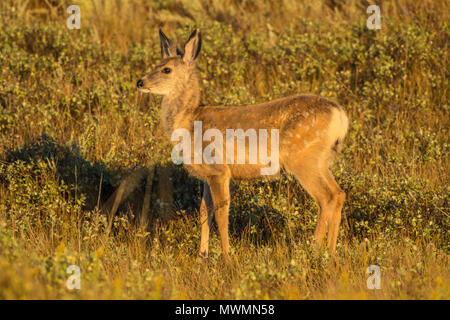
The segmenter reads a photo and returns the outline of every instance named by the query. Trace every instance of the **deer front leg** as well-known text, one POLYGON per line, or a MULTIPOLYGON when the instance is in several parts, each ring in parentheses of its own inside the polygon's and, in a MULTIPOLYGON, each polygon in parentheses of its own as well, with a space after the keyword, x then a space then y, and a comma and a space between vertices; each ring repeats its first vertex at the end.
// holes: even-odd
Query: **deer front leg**
POLYGON ((230 178, 226 176, 213 176, 208 179, 208 184, 209 184, 213 202, 214 206, 214 212, 216 223, 217 223, 221 240, 222 252, 224 257, 227 262, 231 262, 229 255, 230 248, 229 244, 228 223, 229 209, 230 201, 230 197, 229 186, 230 178))
POLYGON ((202 200, 200 208, 200 213, 201 235, 201 241, 199 255, 200 259, 207 259, 208 255, 208 246, 210 229, 212 224, 212 220, 214 215, 213 208, 213 203, 211 195, 210 189, 206 181, 204 184, 204 188, 202 200))

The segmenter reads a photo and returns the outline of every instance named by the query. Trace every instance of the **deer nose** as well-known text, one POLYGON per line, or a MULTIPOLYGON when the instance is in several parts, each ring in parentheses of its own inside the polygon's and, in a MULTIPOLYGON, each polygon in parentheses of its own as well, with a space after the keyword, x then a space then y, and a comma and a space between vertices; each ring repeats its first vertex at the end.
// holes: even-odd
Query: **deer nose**
POLYGON ((144 83, 142 79, 139 79, 137 82, 137 88, 142 88, 144 84, 144 83))

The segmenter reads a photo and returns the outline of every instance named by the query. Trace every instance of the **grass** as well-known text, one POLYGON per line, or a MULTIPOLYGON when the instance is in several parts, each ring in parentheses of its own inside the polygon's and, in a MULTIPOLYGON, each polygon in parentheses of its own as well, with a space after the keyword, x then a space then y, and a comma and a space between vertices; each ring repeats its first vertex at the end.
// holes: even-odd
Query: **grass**
POLYGON ((444 1, 381 1, 382 29, 375 31, 366 29, 366 3, 357 1, 221 1, 206 0, 182 1, 79 1, 82 15, 81 30, 67 30, 65 9, 72 3, 61 1, 5 1, 0 2, 0 18, 4 27, 0 31, 0 299, 448 299, 450 291, 449 250, 449 71, 448 66, 449 18, 444 1), (316 221, 316 206, 292 177, 286 174, 277 182, 254 181, 233 184, 230 222, 233 264, 227 267, 220 257, 220 245, 216 230, 212 232, 208 265, 195 261, 201 237, 198 219, 201 183, 169 163, 170 147, 158 128, 160 98, 136 93, 135 81, 158 62, 160 53, 157 27, 182 43, 195 26, 202 29, 203 46, 198 65, 203 82, 202 102, 206 104, 250 104, 302 92, 310 92, 333 98, 343 105, 352 121, 344 149, 331 168, 347 196, 335 260, 326 253, 315 257, 310 246, 316 221), (115 218, 112 231, 107 231, 107 217, 97 209, 117 187, 121 179, 138 166, 157 167, 152 198, 151 225, 145 230, 136 223, 143 197, 144 183, 133 193, 115 218), (68 290, 66 268, 73 263, 81 268, 81 290, 68 290), (368 290, 366 268, 373 264, 381 267, 381 290, 368 290), (173 202, 173 215, 165 219, 157 199, 173 202), (166 191, 173 185, 173 197, 166 191), (172 180, 163 179, 168 171, 172 180))

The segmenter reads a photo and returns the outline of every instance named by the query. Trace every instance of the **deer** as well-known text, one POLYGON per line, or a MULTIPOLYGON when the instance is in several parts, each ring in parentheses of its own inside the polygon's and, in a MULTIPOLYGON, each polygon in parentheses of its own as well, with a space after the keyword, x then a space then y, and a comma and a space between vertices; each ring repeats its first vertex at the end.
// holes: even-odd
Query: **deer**
MULTIPOLYGON (((196 66, 202 42, 200 30, 196 29, 191 33, 182 51, 159 29, 161 52, 161 61, 152 70, 137 81, 138 92, 162 95, 161 106, 161 126, 168 139, 176 129, 184 128, 193 134, 195 121, 201 121, 204 128, 214 128, 225 134, 226 129, 239 127, 243 130, 256 129, 277 129, 279 133, 279 167, 273 178, 278 178, 282 169, 293 175, 296 179, 317 204, 318 210, 317 223, 314 233, 314 248, 324 249, 324 237, 327 236, 326 247, 334 257, 339 230, 342 208, 347 195, 337 183, 329 168, 331 159, 341 150, 343 142, 348 130, 349 120, 343 108, 337 103, 327 98, 312 94, 297 94, 258 104, 241 106, 211 105, 200 105, 200 81, 196 66)), ((216 163, 192 161, 183 165, 189 174, 203 181, 203 193, 199 211, 201 230, 199 256, 200 260, 207 260, 210 229, 214 218, 218 227, 222 253, 226 261, 230 261, 229 226, 230 180, 245 180, 262 178, 261 169, 270 165, 258 159, 256 163, 216 163)), ((244 152, 248 158, 250 143, 245 145, 244 152)), ((268 150, 275 153, 271 143, 268 150)), ((224 154, 225 150, 215 150, 224 154)))

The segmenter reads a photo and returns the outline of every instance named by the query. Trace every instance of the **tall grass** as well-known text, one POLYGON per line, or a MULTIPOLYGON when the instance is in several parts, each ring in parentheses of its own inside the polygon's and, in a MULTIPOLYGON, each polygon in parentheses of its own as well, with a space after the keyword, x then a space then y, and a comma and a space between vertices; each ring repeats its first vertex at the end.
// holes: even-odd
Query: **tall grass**
POLYGON ((0 153, 0 299, 73 299, 114 298, 161 299, 185 298, 212 299, 348 299, 449 299, 450 284, 448 262, 449 238, 449 71, 448 67, 449 15, 445 1, 381 1, 382 29, 375 31, 366 29, 368 1, 216 1, 212 0, 172 1, 79 1, 82 17, 80 30, 66 29, 68 1, 4 1, 0 2, 0 153), (331 168, 348 195, 335 259, 313 255, 310 244, 316 221, 316 206, 289 174, 274 182, 257 181, 233 183, 230 221, 233 263, 230 268, 221 260, 219 240, 213 230, 208 265, 196 262, 199 240, 198 208, 201 191, 199 181, 188 178, 183 169, 169 165, 170 146, 159 130, 159 97, 138 95, 134 82, 159 60, 158 26, 182 44, 193 27, 202 28, 203 46, 198 66, 203 80, 202 102, 206 104, 250 104, 306 91, 336 99, 345 108, 352 122, 344 149, 331 168), (160 193, 152 192, 152 222, 147 230, 136 223, 142 201, 143 185, 134 192, 115 218, 112 232, 107 231, 107 218, 97 208, 114 190, 123 176, 139 165, 172 168, 174 217, 167 219, 158 218, 160 193), (69 291, 66 287, 68 265, 81 266, 82 290, 69 291), (373 264, 381 266, 381 290, 368 290, 366 268, 373 264))

